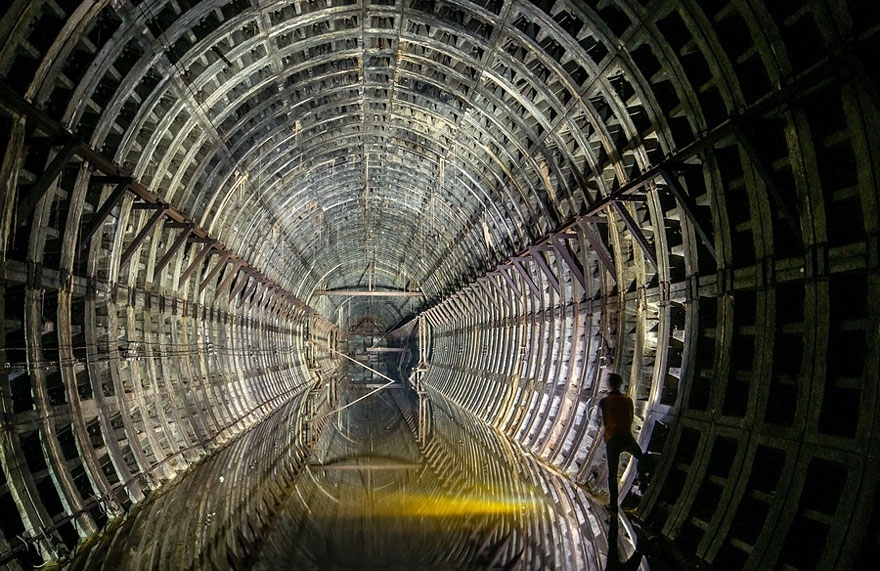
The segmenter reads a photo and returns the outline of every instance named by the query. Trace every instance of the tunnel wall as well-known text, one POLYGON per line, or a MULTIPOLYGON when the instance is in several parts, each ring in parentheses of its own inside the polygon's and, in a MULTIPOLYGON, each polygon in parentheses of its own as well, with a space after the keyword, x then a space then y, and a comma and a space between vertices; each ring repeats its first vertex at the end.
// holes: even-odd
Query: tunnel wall
POLYGON ((3 196, 2 273, 3 353, 0 500, 2 506, 0 564, 19 569, 64 555, 115 517, 310 386, 313 378, 330 376, 334 365, 316 347, 332 344, 333 328, 288 296, 281 296, 257 269, 238 259, 190 220, 175 220, 171 205, 133 191, 134 177, 107 168, 108 160, 93 149, 57 161, 49 168, 52 190, 32 205, 16 189, 16 183, 30 189, 35 181, 29 169, 60 154, 43 144, 23 144, 25 137, 52 138, 60 131, 55 123, 26 103, 2 119, 10 130, 2 164, 3 196))
MULTIPOLYGON (((112 284, 94 274, 58 283, 59 270, 7 260, 3 265, 4 333, 2 503, 5 562, 33 563, 62 554, 136 502, 312 384, 308 369, 320 370, 319 359, 311 357, 304 339, 326 343, 326 332, 310 330, 308 320, 281 318, 246 302, 218 307, 190 301, 169 290, 149 290, 112 284)), ((91 251, 113 257, 98 246, 91 251)), ((35 226, 32 236, 47 230, 35 226)))
POLYGON ((115 81, 122 66, 138 66, 131 58, 135 44, 115 43, 113 33, 127 33, 102 2, 89 6, 66 2, 15 3, 4 8, 2 123, 2 217, 0 275, 3 313, 0 446, 0 566, 24 569, 62 556, 157 489, 311 386, 313 379, 331 377, 334 365, 315 347, 333 344, 334 328, 272 282, 255 264, 267 260, 251 251, 247 261, 220 241, 222 229, 207 230, 195 217, 202 205, 193 203, 199 189, 186 175, 189 160, 207 162, 204 132, 169 138, 166 130, 182 129, 191 111, 162 100, 165 110, 141 116, 140 138, 123 138, 118 126, 131 120, 159 78, 148 73, 137 86, 115 81), (111 101, 111 91, 131 89, 133 101, 111 101), (157 161, 154 157, 181 143, 189 149, 157 161), (94 61, 109 67, 106 75, 83 72, 94 61), (139 159, 130 163, 116 152, 120 148, 131 150, 139 159), (95 104, 66 106, 87 97, 95 104), (173 177, 156 176, 181 166, 173 177), (161 199, 146 186, 165 190, 161 199), (69 76, 81 81, 72 92, 69 76))
MULTIPOLYGON (((600 205, 579 222, 568 224, 462 288, 426 313, 431 327, 431 367, 425 382, 585 485, 592 485, 604 462, 593 415, 603 368, 621 371, 636 401, 640 444, 661 455, 651 488, 627 499, 650 524, 720 569, 809 569, 869 567, 878 554, 877 388, 878 384, 877 161, 878 94, 876 84, 877 11, 864 3, 800 3, 746 7, 726 2, 702 3, 703 11, 669 2, 654 4, 653 23, 628 36, 629 11, 601 2, 597 12, 621 37, 633 77, 630 87, 660 115, 675 143, 668 156, 620 186, 625 203, 600 205), (596 256, 604 247, 612 264, 596 256)), ((625 158, 631 138, 622 136, 617 150, 625 158)), ((632 483, 634 469, 622 475, 624 486, 632 483)))

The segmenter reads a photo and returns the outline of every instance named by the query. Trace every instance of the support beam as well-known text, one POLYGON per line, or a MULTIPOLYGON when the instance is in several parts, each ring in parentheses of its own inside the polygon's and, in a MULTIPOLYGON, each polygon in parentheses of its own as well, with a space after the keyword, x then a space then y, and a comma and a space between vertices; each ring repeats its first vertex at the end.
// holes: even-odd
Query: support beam
POLYGON ((216 278, 216 277, 230 259, 232 252, 228 250, 223 250, 220 255, 220 258, 212 269, 202 281, 199 286, 198 292, 201 293, 212 280, 216 278))
POLYGON ((586 290, 586 283, 583 269, 580 263, 576 261, 568 245, 568 240, 577 238, 577 234, 552 234, 550 238, 551 242, 557 253, 567 264, 572 275, 578 282, 583 290, 586 290))
POLYGON ((451 301, 451 297, 447 297, 444 301, 433 308, 432 319, 435 327, 440 327, 451 322, 450 317, 450 310, 454 307, 451 301))
POLYGON ((254 292, 250 295, 246 294, 245 297, 246 299, 250 298, 252 307, 262 308, 267 291, 267 287, 258 279, 255 284, 254 292))
POLYGON ((184 285, 195 270, 215 248, 215 243, 212 242, 207 244, 195 257, 187 268, 180 277, 178 283, 178 289, 183 289, 184 285))
POLYGON ((513 266, 518 272, 537 299, 543 299, 543 294, 533 280, 527 269, 524 267, 523 262, 531 261, 533 259, 530 257, 521 256, 523 257, 516 257, 512 258, 513 266))
POLYGON ((491 272, 486 276, 486 281, 490 283, 509 310, 513 310, 514 308, 508 296, 509 292, 505 290, 497 280, 499 272, 491 272))
POLYGON ((283 298, 279 295, 270 295, 267 300, 266 309, 270 315, 277 315, 281 308, 283 304, 283 298))
POLYGON ((121 268, 125 267, 132 257, 137 249, 165 214, 167 208, 165 204, 151 205, 156 210, 147 223, 125 250, 120 258, 119 267, 121 268))
POLYGON ((482 294, 483 298, 488 305, 493 309, 498 305, 495 301, 495 290, 489 282, 489 278, 485 276, 477 279, 474 289, 478 294, 482 294))
POLYGON ((230 285, 237 274, 239 270, 242 266, 243 262, 242 260, 233 258, 231 261, 231 266, 227 271, 223 279, 217 287, 217 292, 222 291, 230 285))
POLYGON ((764 163, 759 152, 755 149, 748 137, 743 126, 739 125, 735 135, 736 140, 749 157, 749 161, 760 177, 768 196, 792 234, 800 239, 802 235, 800 226, 793 212, 779 191, 770 168, 764 163))
POLYGON ((444 324, 445 316, 438 306, 433 307, 423 314, 429 322, 433 327, 438 328, 444 324))
POLYGON ((153 271, 154 278, 159 275, 169 262, 173 256, 188 239, 193 231, 193 227, 191 225, 187 225, 175 240, 171 247, 163 256, 156 265, 153 271))
POLYGON ((520 299, 522 302, 523 295, 518 285, 509 274, 505 268, 511 266, 502 266, 498 272, 511 288, 519 300, 520 299))
POLYGON ((271 307, 274 302, 275 298, 272 294, 275 289, 275 287, 263 281, 264 288, 263 286, 258 305, 265 311, 269 311, 271 307))
POLYGON ((714 244, 697 217, 696 212, 696 205, 692 199, 687 194, 681 184, 677 176, 667 169, 662 169, 661 174, 667 185, 667 187, 674 197, 682 210, 693 225, 698 237, 705 247, 710 253, 713 259, 717 261, 717 256, 714 244))
POLYGON ((479 287, 474 284, 469 284, 460 291, 464 294, 464 297, 468 299, 473 306, 475 311, 479 311, 480 307, 491 312, 492 308, 490 304, 480 295, 479 287))
POLYGON ((616 267, 610 254, 600 236, 593 231, 587 223, 591 220, 587 217, 578 217, 577 224, 591 245, 599 260, 605 267, 615 281, 617 280, 616 271, 616 267))
POLYGON ((241 299, 245 300, 249 298, 253 295, 259 284, 258 278, 251 276, 253 278, 251 281, 252 283, 248 286, 243 295, 241 299))
POLYGON ((451 296, 447 298, 451 307, 447 309, 446 313, 448 322, 453 322, 471 313, 471 310, 468 304, 469 301, 460 289, 451 296))
POLYGON ((237 270, 236 275, 238 276, 236 284, 231 291, 229 295, 228 300, 230 302, 242 291, 248 282, 251 276, 244 268, 237 270))
POLYGON ((542 253, 551 250, 551 248, 547 246, 539 246, 530 249, 533 259, 545 275, 552 288, 553 288, 557 295, 561 295, 561 289, 558 279, 552 271, 542 253))
POLYGON ((629 231, 641 248, 643 252, 649 260, 656 271, 658 271, 658 264, 653 246, 650 244, 638 225, 624 206, 615 200, 611 204, 614 211, 618 213, 629 231))
MULTIPOLYGON (((80 242, 83 246, 87 246, 94 235, 101 226, 114 207, 120 202, 132 181, 132 177, 118 177, 119 181, 114 181, 117 185, 111 194, 94 215, 87 229, 83 234, 80 242)), ((99 177, 91 177, 93 182, 99 177)), ((109 179, 110 177, 100 177, 109 179)))
POLYGON ((30 189, 27 195, 20 203, 17 212, 18 224, 22 225, 26 223, 27 218, 33 211, 37 204, 45 195, 70 160, 79 153, 82 146, 81 140, 75 138, 71 138, 66 141, 34 184, 30 189))
MULTIPOLYGON (((68 141, 52 162, 19 210, 19 221, 23 224, 39 200, 61 172, 64 166, 74 155, 78 155, 96 171, 110 177, 130 177, 127 173, 109 157, 80 140, 56 120, 4 83, 0 82, 0 102, 15 115, 19 115, 25 119, 32 132, 37 132, 45 135, 39 143, 55 141, 68 141), (40 186, 45 186, 45 190, 37 192, 40 186)), ((205 230, 195 225, 189 216, 162 201, 161 197, 133 178, 126 188, 139 199, 150 204, 163 203, 166 209, 165 214, 173 223, 191 227, 190 240, 202 240, 213 244, 217 243, 205 230)), ((269 279, 261 274, 259 270, 243 262, 252 274, 266 283, 272 283, 269 279)), ((317 315, 310 307, 308 312, 313 315, 317 315)))

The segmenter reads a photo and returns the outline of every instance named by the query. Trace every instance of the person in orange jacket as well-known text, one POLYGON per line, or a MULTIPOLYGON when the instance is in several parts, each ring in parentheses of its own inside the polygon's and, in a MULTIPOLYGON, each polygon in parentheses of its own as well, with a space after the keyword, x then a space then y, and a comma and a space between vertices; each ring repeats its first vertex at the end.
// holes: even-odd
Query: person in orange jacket
POLYGON ((616 513, 618 506, 618 469, 621 452, 628 452, 640 462, 645 455, 632 435, 632 426, 634 415, 634 408, 632 399, 620 390, 623 383, 621 375, 609 372, 606 376, 606 381, 611 390, 599 403, 604 429, 604 439, 608 464, 609 510, 616 513))

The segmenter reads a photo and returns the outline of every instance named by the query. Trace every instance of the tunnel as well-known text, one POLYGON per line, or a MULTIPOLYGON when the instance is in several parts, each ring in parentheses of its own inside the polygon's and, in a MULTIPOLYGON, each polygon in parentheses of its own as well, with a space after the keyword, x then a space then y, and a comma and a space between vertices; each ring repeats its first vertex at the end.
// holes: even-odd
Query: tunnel
POLYGON ((880 107, 880 3, 866 0, 6 0, 0 20, 0 288, 2 295, 0 406, 0 569, 611 570, 873 570, 880 555, 880 379, 880 107), (601 401, 609 373, 619 373, 634 404, 633 435, 645 455, 638 463, 626 453, 617 468, 620 508, 611 507, 601 401))

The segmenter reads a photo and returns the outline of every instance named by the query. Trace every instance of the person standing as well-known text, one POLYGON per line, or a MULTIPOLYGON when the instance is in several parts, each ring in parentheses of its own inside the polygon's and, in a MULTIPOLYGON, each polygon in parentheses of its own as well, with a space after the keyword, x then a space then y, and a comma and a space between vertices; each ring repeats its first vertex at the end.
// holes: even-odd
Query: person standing
POLYGON ((628 452, 640 463, 644 454, 632 434, 632 426, 634 415, 634 408, 632 399, 626 394, 621 392, 623 381, 622 377, 617 373, 607 373, 606 381, 610 388, 609 393, 599 401, 599 407, 604 427, 604 439, 608 464, 609 510, 616 513, 618 506, 618 468, 621 453, 628 452))

